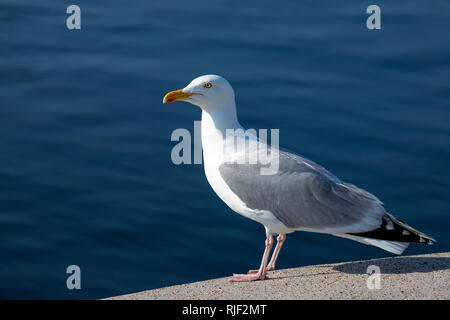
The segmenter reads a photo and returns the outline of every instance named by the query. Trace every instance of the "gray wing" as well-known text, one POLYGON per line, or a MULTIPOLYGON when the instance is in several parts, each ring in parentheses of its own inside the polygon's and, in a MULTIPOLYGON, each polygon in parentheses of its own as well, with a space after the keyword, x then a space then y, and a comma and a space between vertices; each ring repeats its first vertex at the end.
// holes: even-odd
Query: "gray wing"
POLYGON ((381 203, 375 196, 353 185, 342 182, 324 168, 296 154, 280 150, 279 157, 279 169, 276 175, 260 175, 261 166, 254 164, 223 163, 219 168, 220 174, 232 191, 251 209, 268 210, 289 228, 331 233, 360 232, 372 230, 380 225, 385 211, 381 203))

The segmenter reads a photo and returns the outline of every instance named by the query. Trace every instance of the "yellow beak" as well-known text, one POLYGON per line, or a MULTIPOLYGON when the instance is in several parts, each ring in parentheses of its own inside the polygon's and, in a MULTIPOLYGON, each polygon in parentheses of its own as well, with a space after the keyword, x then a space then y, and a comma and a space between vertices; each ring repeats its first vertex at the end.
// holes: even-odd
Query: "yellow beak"
POLYGON ((187 99, 191 96, 195 94, 196 93, 186 93, 181 91, 184 89, 182 89, 178 90, 172 91, 166 94, 163 99, 163 103, 171 103, 178 100, 183 100, 187 99))

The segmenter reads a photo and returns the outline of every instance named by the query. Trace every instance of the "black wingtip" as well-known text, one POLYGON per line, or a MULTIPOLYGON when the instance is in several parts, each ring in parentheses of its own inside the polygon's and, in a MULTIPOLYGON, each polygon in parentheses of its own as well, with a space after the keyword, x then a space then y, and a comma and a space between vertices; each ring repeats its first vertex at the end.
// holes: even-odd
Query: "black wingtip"
POLYGON ((436 240, 416 230, 400 220, 387 213, 382 217, 382 222, 381 226, 374 230, 368 232, 356 233, 349 233, 350 235, 381 240, 404 242, 418 243, 422 244, 433 245, 436 241, 436 240))

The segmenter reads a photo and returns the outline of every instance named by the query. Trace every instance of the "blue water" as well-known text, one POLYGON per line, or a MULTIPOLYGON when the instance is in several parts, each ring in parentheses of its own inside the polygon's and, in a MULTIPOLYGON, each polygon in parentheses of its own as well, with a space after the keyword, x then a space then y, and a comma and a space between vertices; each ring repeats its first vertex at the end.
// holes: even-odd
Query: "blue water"
MULTIPOLYGON (((450 5, 449 1, 376 1, 382 12, 382 30, 369 31, 365 25, 367 6, 374 3, 363 1, 292 1, 281 4, 275 1, 172 1, 76 1, 82 12, 82 30, 68 31, 65 24, 68 1, 1 0, 0 5, 0 298, 99 298, 239 273, 259 265, 264 243, 264 227, 232 212, 221 202, 208 185, 201 165, 173 165, 170 160, 172 131, 178 128, 193 130, 193 121, 200 119, 200 109, 185 103, 162 105, 162 97, 167 91, 181 88, 198 75, 213 73, 226 77, 235 88, 240 121, 247 128, 280 128, 280 144, 316 161, 343 179, 370 191, 383 200, 388 211, 439 241, 435 246, 410 245, 407 255, 449 251, 450 147, 450 5), (81 266, 81 290, 66 289, 66 266, 74 264, 81 266)), ((278 261, 279 268, 390 256, 380 249, 329 236, 300 232, 289 235, 278 261)))

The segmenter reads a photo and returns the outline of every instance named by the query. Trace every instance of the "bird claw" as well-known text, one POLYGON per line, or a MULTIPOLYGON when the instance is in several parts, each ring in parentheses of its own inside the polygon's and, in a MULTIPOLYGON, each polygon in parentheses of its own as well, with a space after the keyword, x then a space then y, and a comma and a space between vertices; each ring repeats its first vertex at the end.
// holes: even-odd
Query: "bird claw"
POLYGON ((265 279, 265 275, 264 274, 260 274, 257 272, 258 273, 246 274, 235 274, 228 280, 231 282, 248 282, 252 281, 263 280, 265 279))
MULTIPOLYGON (((259 272, 259 270, 257 269, 252 269, 248 271, 248 274, 254 274, 259 272)), ((275 270, 275 267, 270 265, 266 268, 266 271, 271 271, 275 270)))

